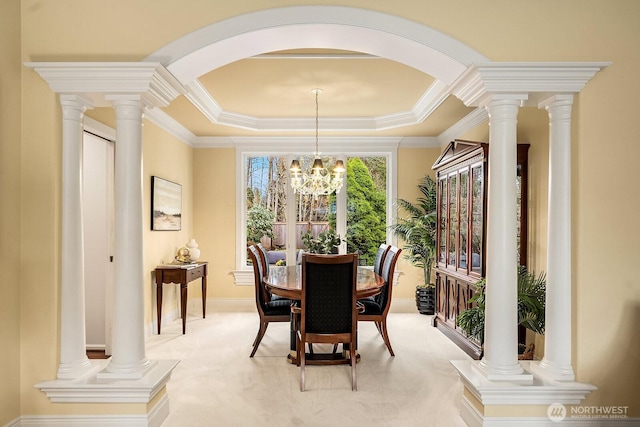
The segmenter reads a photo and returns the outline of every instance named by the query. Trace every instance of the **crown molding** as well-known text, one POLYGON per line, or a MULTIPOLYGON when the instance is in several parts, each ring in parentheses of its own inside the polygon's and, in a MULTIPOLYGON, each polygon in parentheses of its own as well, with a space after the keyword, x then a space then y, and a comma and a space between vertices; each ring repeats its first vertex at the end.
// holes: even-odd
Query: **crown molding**
POLYGON ((578 93, 596 73, 611 64, 610 62, 590 62, 580 63, 576 62, 556 63, 483 63, 471 65, 452 85, 451 92, 460 99, 468 106, 480 106, 487 102, 490 97, 515 95, 526 98, 524 105, 536 106, 541 98, 547 98, 552 94, 578 93))
POLYGON ((95 106, 106 106, 111 105, 104 96, 115 95, 121 96, 125 95, 140 96, 147 105, 165 107, 180 94, 184 92, 183 87, 164 66, 156 62, 26 62, 24 65, 34 70, 48 83, 52 91, 59 94, 81 94, 92 101, 95 106))
MULTIPOLYGON (((302 153, 313 152, 315 148, 315 137, 274 136, 272 137, 198 137, 195 144, 195 148, 240 148, 247 151, 270 153, 302 153)), ((401 137, 356 137, 340 136, 338 137, 323 137, 320 142, 320 153, 341 154, 369 152, 373 153, 394 150, 405 140, 401 137)))
POLYGON ((185 97, 209 120, 213 123, 218 123, 220 115, 222 114, 223 110, 212 96, 198 80, 195 80, 185 85, 185 97))
MULTIPOLYGON (((241 114, 224 110, 207 90, 197 79, 196 80, 185 85, 185 96, 207 119, 216 124, 255 131, 307 131, 315 129, 315 118, 260 118, 241 114)), ((434 81, 411 109, 412 110, 373 117, 362 117, 340 118, 323 117, 319 119, 323 130, 332 131, 370 131, 383 130, 418 124, 424 121, 450 94, 448 86, 440 81, 434 81)))
POLYGON ((453 140, 458 138, 462 135, 489 119, 488 112, 485 108, 478 107, 474 110, 436 137, 441 147, 444 146, 453 140))
POLYGON ((144 118, 148 120, 169 133, 188 145, 194 147, 198 138, 191 132, 181 124, 159 108, 153 108, 149 109, 146 109, 144 113, 144 118))
MULTIPOLYGON (((268 136, 256 137, 197 137, 187 129, 159 108, 145 110, 144 117, 188 145, 195 148, 227 148, 245 144, 267 149, 280 146, 285 147, 287 151, 291 151, 291 146, 303 144, 306 149, 313 149, 315 141, 314 137, 294 137, 268 136)), ((351 146, 355 142, 369 145, 374 147, 386 144, 395 144, 404 148, 420 148, 441 147, 482 123, 488 119, 488 114, 485 108, 477 108, 452 126, 436 137, 326 137, 322 137, 322 144, 347 144, 351 146)))
POLYGON ((400 147, 405 148, 439 148, 441 145, 439 140, 435 137, 402 137, 400 143, 400 147))

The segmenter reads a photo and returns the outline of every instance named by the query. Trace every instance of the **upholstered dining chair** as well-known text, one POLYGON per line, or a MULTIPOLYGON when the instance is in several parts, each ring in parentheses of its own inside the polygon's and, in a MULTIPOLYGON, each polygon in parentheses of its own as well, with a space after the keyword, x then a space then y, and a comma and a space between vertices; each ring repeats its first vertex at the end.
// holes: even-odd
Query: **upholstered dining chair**
MULTIPOLYGON (((351 368, 352 390, 357 390, 356 366, 356 341, 358 308, 356 296, 358 254, 329 255, 304 254, 302 259, 302 289, 300 307, 292 306, 292 311, 299 316, 299 329, 296 336, 296 346, 297 356, 300 366, 300 390, 305 391, 305 366, 306 362, 305 345, 309 343, 333 343, 335 348, 338 343, 349 344, 349 361, 351 368)), ((331 364, 344 363, 344 360, 339 360, 328 358, 321 363, 331 364)), ((319 365, 319 360, 313 362, 319 365)))
POLYGON ((384 260, 388 252, 391 247, 391 245, 384 243, 379 246, 379 247, 377 251, 374 263, 374 272, 380 275, 381 275, 382 265, 383 267, 384 260))
POLYGON ((392 245, 386 253, 380 274, 386 282, 382 289, 381 293, 372 298, 358 300, 364 307, 364 312, 358 315, 358 321, 373 321, 382 337, 391 355, 395 356, 389 338, 387 328, 387 316, 390 308, 393 286, 393 279, 397 262, 402 250, 392 245))
MULTIPOLYGON (((378 248, 374 262, 373 271, 377 274, 382 276, 382 269, 385 258, 391 247, 391 245, 382 242, 378 248)), ((375 297, 371 296, 359 300, 360 305, 365 305, 376 306, 378 303, 375 297)))
POLYGON ((257 350, 270 322, 290 322, 291 305, 292 301, 288 299, 282 298, 275 300, 269 300, 263 281, 264 277, 264 268, 260 256, 261 250, 257 245, 253 245, 248 248, 249 256, 253 265, 255 288, 256 307, 259 315, 260 321, 259 329, 253 344, 253 349, 249 357, 253 357, 257 350))

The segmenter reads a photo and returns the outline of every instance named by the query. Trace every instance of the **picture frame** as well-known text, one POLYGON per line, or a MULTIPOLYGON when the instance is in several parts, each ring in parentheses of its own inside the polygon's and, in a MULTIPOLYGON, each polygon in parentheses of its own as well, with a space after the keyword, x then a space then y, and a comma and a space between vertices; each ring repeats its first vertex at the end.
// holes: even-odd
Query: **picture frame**
POLYGON ((182 198, 182 185, 156 176, 151 176, 151 230, 156 231, 177 231, 181 230, 182 198))

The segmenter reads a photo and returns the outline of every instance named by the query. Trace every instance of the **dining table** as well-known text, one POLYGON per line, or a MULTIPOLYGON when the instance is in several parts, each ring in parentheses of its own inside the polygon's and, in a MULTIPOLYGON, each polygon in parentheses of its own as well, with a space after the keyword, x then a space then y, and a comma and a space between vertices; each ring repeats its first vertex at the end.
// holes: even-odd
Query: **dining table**
MULTIPOLYGON (((301 300, 302 294, 302 266, 298 264, 294 266, 270 266, 268 274, 264 277, 264 284, 268 292, 274 295, 293 300, 301 300)), ((382 276, 374 272, 371 267, 358 266, 357 273, 356 298, 361 299, 374 296, 380 293, 386 283, 382 276)), ((296 332, 295 323, 292 314, 290 333, 290 351, 287 357, 291 363, 297 364, 296 355, 296 332)), ((309 353, 307 363, 313 364, 314 358, 323 358, 322 353, 315 356, 309 353)), ((349 351, 347 343, 343 347, 343 352, 342 356, 346 363, 348 359, 345 352, 349 351)))

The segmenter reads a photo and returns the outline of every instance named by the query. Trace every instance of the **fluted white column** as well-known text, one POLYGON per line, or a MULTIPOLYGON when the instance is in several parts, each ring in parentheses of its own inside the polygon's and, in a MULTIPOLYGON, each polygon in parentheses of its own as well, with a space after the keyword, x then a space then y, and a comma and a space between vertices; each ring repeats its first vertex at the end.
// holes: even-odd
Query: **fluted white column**
POLYGON ((112 99, 116 114, 115 186, 114 259, 114 291, 112 357, 105 373, 101 373, 98 377, 115 378, 141 378, 151 365, 145 356, 144 335, 144 312, 143 289, 144 280, 143 265, 143 192, 142 169, 142 118, 145 104, 139 99, 121 98, 112 99))
POLYGON ((557 95, 540 104, 540 108, 547 108, 550 128, 549 139, 549 175, 547 253, 547 271, 545 335, 545 353, 539 367, 546 375, 556 380, 574 381, 574 374, 571 362, 571 268, 572 264, 571 233, 571 115, 573 95, 557 95))
POLYGON ((485 329, 484 356, 478 367, 489 380, 530 380, 529 375, 524 375, 517 357, 517 280, 516 195, 517 132, 517 114, 522 98, 510 97, 505 99, 491 99, 487 105, 490 121, 487 209, 487 241, 485 329))
POLYGON ((62 254, 61 287, 60 362, 57 374, 58 378, 76 378, 91 369, 92 365, 86 355, 84 273, 83 215, 82 210, 82 121, 86 108, 91 105, 89 101, 75 95, 61 95, 60 100, 62 107, 63 124, 62 159, 62 228, 61 243, 62 254))

